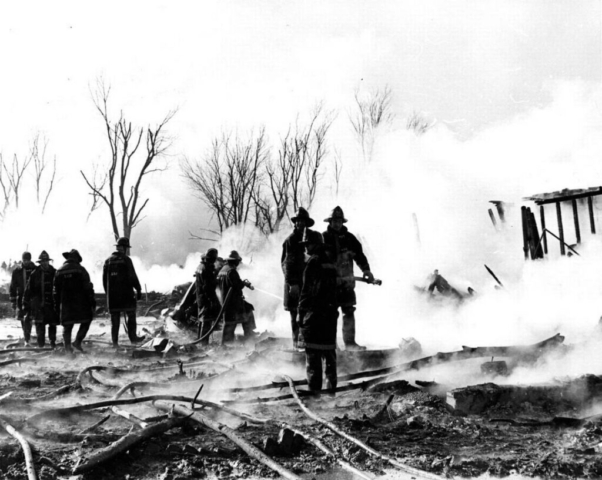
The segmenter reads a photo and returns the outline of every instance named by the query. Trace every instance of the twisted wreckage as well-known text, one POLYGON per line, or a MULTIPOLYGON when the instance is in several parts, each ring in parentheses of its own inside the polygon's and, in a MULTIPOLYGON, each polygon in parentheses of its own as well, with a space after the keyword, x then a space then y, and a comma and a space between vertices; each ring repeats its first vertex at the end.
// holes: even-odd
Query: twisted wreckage
MULTIPOLYGON (((602 379, 591 375, 540 386, 518 386, 490 383, 502 379, 514 368, 555 361, 568 351, 560 334, 530 346, 464 347, 460 351, 422 356, 414 349, 339 352, 339 387, 316 397, 306 390, 302 353, 285 349, 291 339, 278 339, 265 332, 258 336, 254 345, 200 347, 177 333, 165 339, 165 317, 142 320, 156 341, 145 348, 125 347, 115 353, 92 331, 86 355, 66 354, 59 350, 21 348, 19 344, 5 338, 0 351, 0 431, 4 432, 0 444, 0 469, 3 478, 147 478, 313 478, 373 478, 390 475, 394 478, 471 477, 487 472, 500 477, 516 472, 526 475, 565 478, 602 476, 600 416, 592 415, 590 408, 602 391, 602 379), (484 383, 466 387, 429 381, 437 370, 452 361, 482 378, 484 383), (164 352, 153 351, 157 344, 164 352)), ((19 326, 15 320, 5 318, 0 323, 8 331, 19 326)), ((148 314, 159 302, 139 307, 148 314)))

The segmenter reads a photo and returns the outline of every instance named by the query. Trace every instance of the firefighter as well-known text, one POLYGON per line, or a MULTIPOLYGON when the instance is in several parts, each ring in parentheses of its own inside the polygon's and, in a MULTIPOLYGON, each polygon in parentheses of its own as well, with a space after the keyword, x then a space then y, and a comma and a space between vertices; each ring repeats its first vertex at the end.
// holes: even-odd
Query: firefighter
POLYGON ((293 231, 286 239, 283 244, 281 260, 281 264, 284 275, 284 309, 290 313, 293 343, 293 348, 298 348, 299 327, 298 312, 298 305, 300 290, 302 282, 303 271, 305 267, 305 248, 301 242, 305 231, 314 225, 314 221, 309 214, 304 208, 300 207, 296 215, 290 219, 294 226, 293 231))
POLYGON ((325 221, 329 223, 327 230, 323 234, 324 242, 332 253, 332 259, 336 266, 338 276, 337 301, 343 315, 342 328, 343 341, 347 350, 357 350, 366 348, 357 344, 355 338, 355 318, 354 314, 356 302, 354 272, 354 261, 361 270, 364 278, 369 283, 374 282, 374 277, 370 270, 370 266, 359 241, 343 224, 347 222, 341 207, 337 206, 333 210, 331 214, 325 221))
POLYGON ((37 262, 39 264, 32 273, 26 286, 23 298, 24 308, 26 313, 35 325, 37 337, 37 343, 40 348, 45 347, 46 325, 48 325, 48 337, 51 347, 55 349, 56 343, 56 334, 58 321, 58 317, 55 310, 53 296, 53 284, 56 270, 50 263, 51 259, 46 251, 42 251, 37 262))
POLYGON ((116 244, 116 250, 105 262, 103 268, 103 287, 106 293, 107 301, 107 307, 111 316, 111 336, 114 349, 118 347, 118 343, 120 324, 120 316, 123 311, 127 316, 127 333, 131 343, 135 344, 143 341, 145 337, 138 337, 136 315, 137 300, 141 300, 141 287, 131 259, 127 254, 127 250, 132 248, 128 237, 120 237, 116 244))
POLYGON ((337 385, 336 346, 338 307, 336 298, 337 292, 337 270, 327 251, 328 246, 322 243, 322 238, 319 233, 307 231, 303 243, 309 257, 303 273, 303 280, 299 303, 300 328, 299 345, 305 348, 306 356, 306 374, 310 391, 320 391, 322 387, 322 362, 324 362, 324 374, 326 378, 326 388, 334 389, 337 385))
POLYGON ((93 318, 96 305, 93 286, 87 271, 81 264, 82 258, 78 251, 74 249, 61 255, 67 260, 57 271, 55 275, 53 292, 55 309, 63 329, 63 338, 66 352, 70 352, 74 349, 84 353, 81 345, 88 331, 93 318), (71 343, 73 328, 75 324, 80 324, 75 340, 71 343))
POLYGON ((217 274, 215 266, 218 256, 218 251, 214 248, 209 248, 206 253, 202 255, 200 264, 196 271, 195 276, 196 295, 198 311, 198 319, 200 327, 200 338, 203 338, 200 344, 208 345, 209 341, 209 332, 219 313, 221 307, 216 293, 217 283, 217 274))
POLYGON ((22 328, 24 336, 24 342, 27 347, 29 345, 32 326, 31 320, 29 315, 25 313, 23 306, 23 297, 26 286, 30 276, 36 266, 31 260, 32 257, 30 252, 24 252, 22 255, 22 262, 16 266, 11 275, 11 281, 9 289, 10 299, 13 309, 16 313, 16 318, 21 321, 22 328))
POLYGON ((255 328, 255 323, 253 313, 253 306, 244 300, 243 289, 245 287, 252 288, 250 281, 241 279, 237 269, 242 260, 238 252, 233 250, 227 258, 225 259, 226 263, 220 271, 217 277, 218 287, 218 292, 221 297, 221 301, 224 311, 224 323, 222 341, 222 345, 233 343, 235 339, 235 331, 237 324, 242 323, 245 341, 251 339, 255 328))

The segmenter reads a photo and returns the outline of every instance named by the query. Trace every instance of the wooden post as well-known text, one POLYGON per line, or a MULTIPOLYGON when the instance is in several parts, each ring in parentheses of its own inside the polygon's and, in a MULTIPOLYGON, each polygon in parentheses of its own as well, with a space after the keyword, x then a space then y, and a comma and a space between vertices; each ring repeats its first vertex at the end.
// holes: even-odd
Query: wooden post
POLYGON ((565 248, 564 235, 562 219, 561 207, 561 203, 560 202, 556 202, 557 219, 558 223, 559 234, 560 242, 560 251, 561 255, 565 255, 565 248))
POLYGON ((542 230, 542 234, 543 244, 544 254, 547 255, 548 253, 547 236, 546 232, 545 217, 544 206, 540 204, 540 215, 542 230))
POLYGON ((579 222, 578 214, 577 203, 575 199, 573 199, 572 202, 573 214, 575 227, 576 239, 578 245, 581 241, 580 229, 579 222))
POLYGON ((534 260, 539 258, 543 258, 543 252, 540 245, 539 240, 539 234, 537 225, 535 217, 530 208, 528 208, 529 224, 530 240, 530 244, 531 258, 534 260))
POLYGON ((495 217, 493 212, 492 209, 488 209, 488 212, 493 225, 496 229, 497 231, 497 225, 495 217))
POLYGON ((526 261, 528 258, 529 253, 528 248, 528 234, 527 227, 528 229, 527 222, 526 207, 522 205, 521 210, 522 225, 523 235, 523 245, 524 257, 526 261))
POLYGON ((588 197, 588 206, 590 222, 591 232, 592 234, 596 234, 595 222, 594 219, 593 205, 592 196, 588 197))
POLYGON ((498 214, 499 217, 502 223, 506 222, 505 221, 504 203, 501 201, 500 201, 495 204, 498 214))

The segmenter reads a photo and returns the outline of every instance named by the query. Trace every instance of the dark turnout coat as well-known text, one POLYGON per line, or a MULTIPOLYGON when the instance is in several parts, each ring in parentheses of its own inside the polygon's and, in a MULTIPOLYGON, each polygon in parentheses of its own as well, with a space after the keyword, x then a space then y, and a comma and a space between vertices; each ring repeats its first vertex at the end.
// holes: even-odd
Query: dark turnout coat
POLYGON ((54 287, 53 291, 54 299, 54 303, 59 315, 61 325, 68 325, 88 322, 92 320, 96 305, 93 286, 90 281, 90 277, 86 269, 76 261, 71 259, 65 262, 57 271, 54 280, 54 287))
POLYGON ((103 286, 107 296, 107 307, 110 313, 115 313, 127 311, 135 311, 137 303, 134 291, 141 292, 141 287, 131 259, 126 254, 115 251, 105 262, 103 268, 103 286))
POLYGON ((36 266, 32 261, 24 261, 16 267, 11 276, 11 281, 9 289, 10 301, 17 304, 19 308, 22 308, 23 301, 23 297, 27 283, 31 274, 35 270, 36 266))
POLYGON ((227 323, 243 323, 247 321, 247 315, 249 307, 252 309, 251 305, 244 301, 243 289, 245 285, 238 272, 236 267, 226 264, 220 271, 217 277, 218 289, 221 299, 223 305, 227 297, 230 291, 231 292, 224 309, 224 321, 227 323))
POLYGON ((217 274, 214 263, 201 262, 195 273, 195 283, 197 303, 199 315, 204 315, 217 316, 220 309, 220 304, 217 295, 217 274))
POLYGON ((58 323, 58 316, 55 310, 53 294, 53 287, 56 270, 52 265, 48 265, 48 269, 44 270, 40 265, 33 271, 26 286, 23 299, 25 310, 29 311, 31 319, 36 323, 54 325, 58 323))
POLYGON ((303 283, 300 296, 299 307, 299 312, 302 317, 300 331, 299 347, 321 350, 336 350, 336 341, 338 310, 337 303, 337 273, 335 265, 331 263, 321 245, 317 252, 309 258, 303 273, 303 283))
POLYGON ((303 232, 296 229, 285 239, 282 248, 281 264, 284 277, 284 293, 283 300, 285 311, 293 310, 297 309, 299 299, 290 295, 289 291, 291 286, 298 286, 301 288, 303 277, 303 273, 305 266, 305 261, 304 246, 300 243, 303 238, 303 232))
POLYGON ((362 245, 356 237, 344 226, 337 232, 329 226, 323 234, 324 243, 329 246, 332 253, 332 259, 335 263, 339 280, 338 292, 337 296, 339 306, 352 306, 356 304, 354 273, 354 261, 363 272, 370 269, 368 261, 363 251, 362 245))

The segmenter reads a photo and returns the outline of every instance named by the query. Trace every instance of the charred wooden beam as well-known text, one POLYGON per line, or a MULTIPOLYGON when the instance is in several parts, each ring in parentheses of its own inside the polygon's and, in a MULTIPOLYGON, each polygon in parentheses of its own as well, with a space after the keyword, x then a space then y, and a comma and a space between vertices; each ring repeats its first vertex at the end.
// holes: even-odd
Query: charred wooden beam
POLYGON ((579 221, 577 203, 575 199, 573 199, 572 202, 573 215, 574 221, 576 238, 576 242, 577 244, 581 243, 581 238, 579 221))
POLYGON ((591 232, 592 234, 596 234, 596 230, 594 217, 593 204, 593 200, 591 196, 589 196, 588 199, 588 207, 590 223, 591 232))
POLYGON ((238 435, 235 431, 223 424, 211 419, 197 411, 194 411, 181 405, 170 404, 166 402, 155 402, 154 406, 163 411, 173 411, 180 415, 185 415, 189 416, 191 420, 195 421, 225 436, 242 449, 246 453, 253 458, 272 469, 283 477, 292 480, 302 480, 300 477, 287 469, 262 452, 256 447, 238 435))
POLYGON ((320 423, 341 437, 361 448, 372 455, 388 462, 388 463, 418 479, 430 479, 428 480, 442 479, 443 477, 412 467, 374 449, 355 437, 348 434, 340 429, 333 423, 324 419, 316 414, 305 405, 299 396, 297 391, 291 378, 283 374, 283 378, 288 382, 292 394, 303 412, 310 418, 320 423))
POLYGON ((559 231, 560 247, 560 251, 561 255, 565 255, 565 251, 564 232, 562 220, 561 204, 560 202, 556 202, 556 207, 558 227, 559 231))
POLYGON ((528 236, 528 227, 526 211, 526 207, 522 205, 521 210, 521 220, 523 236, 523 245, 524 257, 526 261, 529 257, 528 236))
POLYGON ((547 255, 548 253, 548 248, 546 231, 545 216, 544 206, 542 204, 540 207, 540 218, 542 230, 542 234, 543 248, 544 254, 547 255))

